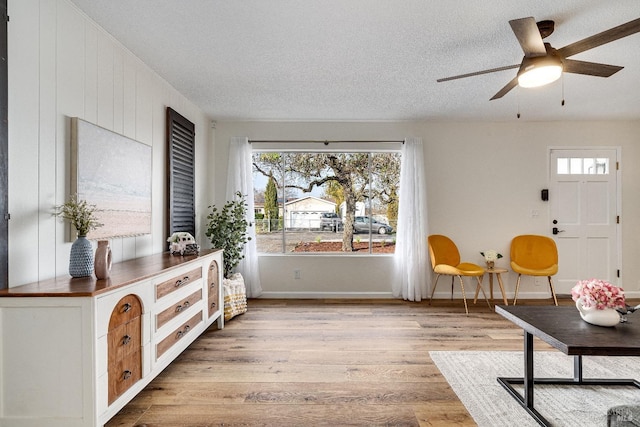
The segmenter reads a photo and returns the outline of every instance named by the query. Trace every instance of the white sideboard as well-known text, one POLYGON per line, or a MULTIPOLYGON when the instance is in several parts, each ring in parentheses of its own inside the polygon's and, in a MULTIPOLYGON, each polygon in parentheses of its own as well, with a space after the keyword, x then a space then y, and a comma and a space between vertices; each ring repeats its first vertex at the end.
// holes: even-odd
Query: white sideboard
POLYGON ((216 321, 218 329, 224 326, 222 283, 222 250, 209 250, 193 256, 174 256, 167 253, 158 254, 114 264, 109 279, 60 277, 0 291, 0 425, 10 427, 50 427, 101 426, 109 420, 206 329, 216 321))

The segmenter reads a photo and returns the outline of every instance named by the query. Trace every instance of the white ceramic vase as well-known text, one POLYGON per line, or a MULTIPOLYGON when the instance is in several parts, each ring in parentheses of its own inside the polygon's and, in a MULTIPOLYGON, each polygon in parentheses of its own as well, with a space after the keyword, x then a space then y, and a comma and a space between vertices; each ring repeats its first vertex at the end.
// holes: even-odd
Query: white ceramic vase
POLYGON ((598 309, 591 307, 587 308, 582 305, 582 298, 579 298, 576 302, 576 306, 580 313, 581 318, 588 323, 599 326, 610 327, 617 325, 620 321, 620 315, 614 308, 598 309))

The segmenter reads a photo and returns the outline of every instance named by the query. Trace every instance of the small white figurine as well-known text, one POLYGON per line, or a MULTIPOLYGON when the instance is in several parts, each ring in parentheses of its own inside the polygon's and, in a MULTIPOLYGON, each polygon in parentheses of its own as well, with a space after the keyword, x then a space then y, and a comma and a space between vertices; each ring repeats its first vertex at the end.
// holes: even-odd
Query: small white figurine
POLYGON ((190 233, 186 232, 178 232, 171 234, 173 235, 166 240, 169 242, 169 251, 171 254, 188 255, 197 254, 199 251, 199 247, 196 243, 194 237, 190 233))

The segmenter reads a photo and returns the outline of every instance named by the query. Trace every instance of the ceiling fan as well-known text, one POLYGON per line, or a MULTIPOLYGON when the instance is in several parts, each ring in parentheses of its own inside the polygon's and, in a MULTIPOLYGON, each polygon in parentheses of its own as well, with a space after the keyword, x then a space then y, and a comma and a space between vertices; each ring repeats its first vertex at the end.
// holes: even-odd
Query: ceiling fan
POLYGON ((524 87, 535 87, 550 83, 558 79, 563 72, 603 77, 609 77, 623 68, 619 66, 567 59, 572 56, 585 51, 636 33, 640 31, 640 18, 634 20, 586 38, 556 50, 548 43, 542 40, 554 32, 555 21, 547 20, 536 22, 533 16, 509 21, 510 25, 524 52, 524 57, 520 64, 501 67, 438 79, 437 82, 441 82, 485 74, 512 69, 519 68, 517 75, 493 96, 490 100, 501 98, 517 85, 524 87))

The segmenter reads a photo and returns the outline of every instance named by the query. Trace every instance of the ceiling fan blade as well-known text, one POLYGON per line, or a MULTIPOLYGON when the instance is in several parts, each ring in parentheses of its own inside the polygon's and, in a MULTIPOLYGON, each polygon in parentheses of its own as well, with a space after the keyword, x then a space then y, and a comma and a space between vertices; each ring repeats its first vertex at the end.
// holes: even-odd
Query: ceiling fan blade
POLYGON ((521 46, 526 57, 542 56, 546 55, 546 51, 543 40, 535 20, 533 17, 528 17, 512 20, 510 20, 509 23, 521 46))
POLYGON ((514 79, 513 79, 499 91, 489 100, 493 100, 498 99, 505 95, 511 90, 518 85, 518 81, 516 76, 514 79))
POLYGON ((563 72, 603 77, 608 77, 624 68, 625 67, 619 66, 574 60, 566 59, 563 62, 563 72))
POLYGON ((518 68, 520 67, 520 64, 516 65, 513 65, 500 67, 464 74, 443 78, 437 80, 437 82, 443 82, 458 79, 475 76, 485 74, 501 71, 518 68))
POLYGON ((630 35, 640 32, 640 18, 634 20, 594 35, 571 44, 557 50, 561 57, 566 58, 585 51, 630 35))

